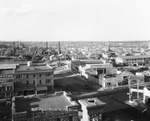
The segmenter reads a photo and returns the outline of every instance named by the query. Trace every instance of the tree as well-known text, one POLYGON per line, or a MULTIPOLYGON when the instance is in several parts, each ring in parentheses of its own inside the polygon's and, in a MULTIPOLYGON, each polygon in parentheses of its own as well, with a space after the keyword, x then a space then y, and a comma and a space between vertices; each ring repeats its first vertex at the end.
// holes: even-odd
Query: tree
POLYGON ((23 59, 24 57, 27 61, 31 61, 32 60, 32 56, 27 54, 28 55, 23 55, 23 59))
POLYGON ((43 57, 39 55, 35 55, 37 56, 33 57, 33 61, 36 62, 37 62, 41 61, 43 57))

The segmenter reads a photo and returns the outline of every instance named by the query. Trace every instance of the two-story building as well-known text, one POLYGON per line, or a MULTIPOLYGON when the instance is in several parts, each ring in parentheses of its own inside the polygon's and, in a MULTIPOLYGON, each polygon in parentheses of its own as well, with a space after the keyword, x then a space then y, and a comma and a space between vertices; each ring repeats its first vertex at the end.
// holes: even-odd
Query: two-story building
POLYGON ((54 85, 54 80, 53 82, 54 74, 54 70, 49 66, 45 64, 35 64, 31 62, 27 62, 27 64, 22 64, 18 65, 14 71, 14 91, 15 95, 24 95, 35 94, 48 93, 53 91, 54 85))
POLYGON ((128 65, 137 64, 144 64, 149 63, 150 57, 150 55, 135 55, 133 56, 120 56, 115 59, 116 63, 121 63, 119 62, 130 64, 128 65), (122 60, 122 61, 121 62, 121 60, 122 60))

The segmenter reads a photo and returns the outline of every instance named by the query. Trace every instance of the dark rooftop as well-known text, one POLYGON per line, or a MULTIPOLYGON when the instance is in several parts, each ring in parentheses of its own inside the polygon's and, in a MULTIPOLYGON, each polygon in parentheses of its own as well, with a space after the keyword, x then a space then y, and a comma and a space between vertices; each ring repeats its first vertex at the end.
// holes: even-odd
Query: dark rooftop
POLYGON ((72 105, 70 101, 68 101, 66 97, 63 95, 55 95, 53 96, 46 97, 36 98, 37 97, 33 98, 16 98, 15 102, 16 108, 16 112, 21 112, 25 111, 32 112, 30 111, 34 108, 41 109, 45 110, 43 109, 54 109, 52 110, 58 109, 65 110, 66 108, 66 106, 70 106, 72 105))
POLYGON ((0 75, 8 75, 6 74, 10 75, 8 74, 13 74, 13 70, 0 70, 0 75))

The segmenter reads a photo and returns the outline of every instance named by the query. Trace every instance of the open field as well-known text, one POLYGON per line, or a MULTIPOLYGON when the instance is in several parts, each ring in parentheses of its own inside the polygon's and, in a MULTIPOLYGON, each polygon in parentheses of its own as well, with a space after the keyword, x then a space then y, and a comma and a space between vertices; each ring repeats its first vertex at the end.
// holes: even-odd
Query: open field
MULTIPOLYGON (((61 90, 73 93, 76 92, 76 93, 80 93, 84 92, 82 93, 88 92, 97 91, 97 88, 98 90, 101 86, 99 85, 88 81, 82 77, 78 76, 74 76, 72 77, 68 77, 64 78, 60 79, 62 78, 54 80, 55 90, 61 90)), ((62 76, 63 78, 63 75, 62 76)))

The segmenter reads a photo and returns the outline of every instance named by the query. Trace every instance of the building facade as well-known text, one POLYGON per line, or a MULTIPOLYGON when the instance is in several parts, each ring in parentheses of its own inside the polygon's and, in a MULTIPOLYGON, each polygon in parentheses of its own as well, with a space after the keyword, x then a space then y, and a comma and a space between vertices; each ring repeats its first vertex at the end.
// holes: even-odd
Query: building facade
POLYGON ((11 98, 13 95, 14 86, 13 85, 13 76, 10 72, 9 74, 1 74, 0 77, 0 99, 1 101, 5 101, 7 98, 11 98))
POLYGON ((144 64, 149 63, 150 57, 150 55, 140 55, 138 56, 121 56, 116 58, 116 62, 117 62, 122 59, 124 64, 125 63, 126 63, 130 65, 135 64, 144 64))
POLYGON ((0 67, 0 101, 5 101, 8 99, 6 98, 11 98, 13 95, 14 87, 13 82, 14 78, 13 75, 14 69, 15 69, 17 64, 1 64, 0 67))
POLYGON ((43 64, 39 65, 35 65, 30 62, 29 61, 27 65, 21 65, 17 66, 14 72, 14 92, 16 96, 23 95, 35 94, 48 93, 53 91, 54 83, 53 79, 54 77, 54 73, 53 69, 52 69, 47 65, 43 64))
POLYGON ((101 121, 102 119, 103 108, 107 104, 101 101, 97 98, 90 98, 88 99, 83 99, 79 100, 80 106, 81 104, 82 115, 83 115, 81 119, 81 121, 101 121))

